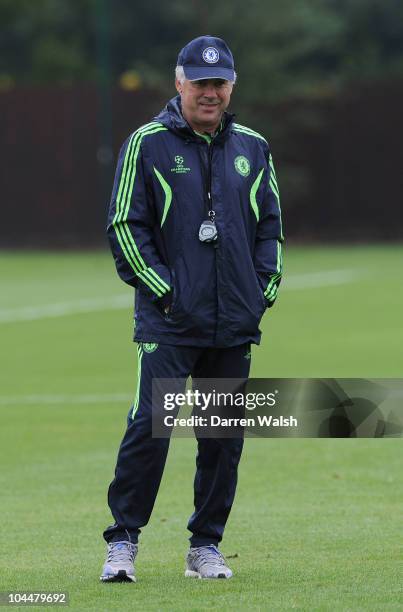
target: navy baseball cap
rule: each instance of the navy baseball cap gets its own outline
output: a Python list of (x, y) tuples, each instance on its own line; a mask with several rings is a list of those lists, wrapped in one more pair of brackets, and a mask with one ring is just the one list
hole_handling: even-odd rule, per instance
[(222, 39), (211, 36), (201, 36), (189, 42), (179, 53), (177, 63), (178, 66), (183, 66), (185, 77), (189, 80), (198, 80), (215, 78), (219, 78), (235, 82), (234, 60), (231, 52), (228, 46)]

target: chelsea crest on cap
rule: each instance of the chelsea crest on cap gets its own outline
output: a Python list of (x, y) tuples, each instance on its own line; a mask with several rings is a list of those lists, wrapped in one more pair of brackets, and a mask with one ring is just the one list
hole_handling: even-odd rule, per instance
[(180, 51), (177, 62), (178, 67), (182, 65), (186, 79), (191, 80), (198, 80), (216, 78), (235, 81), (234, 62), (232, 54), (228, 46), (222, 39), (211, 36), (201, 36), (191, 41)]

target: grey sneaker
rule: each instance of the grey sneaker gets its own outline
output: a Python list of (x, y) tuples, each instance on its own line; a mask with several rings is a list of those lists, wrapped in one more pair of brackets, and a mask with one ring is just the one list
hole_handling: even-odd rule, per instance
[(187, 555), (187, 566), (185, 572), (185, 577), (201, 578), (210, 578), (214, 579), (219, 578), (231, 578), (233, 574), (231, 570), (227, 567), (225, 559), (221, 553), (215, 545), (207, 545), (209, 546), (191, 547)]
[(136, 578), (134, 572), (134, 560), (137, 554), (138, 547), (137, 545), (127, 541), (121, 541), (117, 542), (112, 542), (108, 544), (107, 555), (100, 580), (104, 582), (136, 582)]

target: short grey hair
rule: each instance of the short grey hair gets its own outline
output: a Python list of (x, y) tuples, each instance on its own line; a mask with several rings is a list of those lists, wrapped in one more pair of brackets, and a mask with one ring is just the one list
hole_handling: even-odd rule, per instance
[[(186, 79), (183, 66), (178, 65), (175, 69), (175, 73), (176, 79), (181, 83), (179, 84), (183, 84)], [(234, 85), (236, 81), (237, 77), (237, 75), (235, 71), (234, 72), (234, 80), (230, 82)]]

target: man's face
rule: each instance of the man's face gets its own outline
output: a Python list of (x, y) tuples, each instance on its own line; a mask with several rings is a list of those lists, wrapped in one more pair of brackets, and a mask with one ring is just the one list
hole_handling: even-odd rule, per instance
[(194, 81), (185, 80), (182, 84), (176, 79), (176, 87), (181, 97), (183, 115), (194, 130), (198, 131), (214, 131), (220, 123), (223, 112), (225, 111), (229, 104), (233, 86), (231, 82), (221, 79), (202, 79), (204, 80)]

